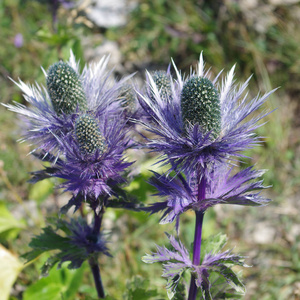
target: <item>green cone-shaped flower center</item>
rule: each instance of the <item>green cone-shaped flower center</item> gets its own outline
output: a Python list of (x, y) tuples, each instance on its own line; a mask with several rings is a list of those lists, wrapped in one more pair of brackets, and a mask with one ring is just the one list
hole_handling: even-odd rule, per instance
[(98, 149), (99, 153), (101, 154), (106, 150), (107, 146), (105, 138), (101, 135), (100, 129), (95, 119), (88, 115), (81, 115), (77, 120), (75, 126), (75, 134), (82, 154), (92, 154)]
[(170, 75), (166, 74), (168, 73), (164, 71), (156, 71), (152, 73), (152, 77), (156, 85), (160, 95), (163, 100), (167, 100), (172, 94), (171, 84), (171, 80)]
[(184, 123), (188, 124), (189, 123), (194, 124), (198, 122), (201, 127), (204, 131), (204, 133), (213, 132), (214, 136), (216, 136), (220, 133), (221, 123), (221, 113), (220, 106), (219, 95), (212, 82), (206, 78), (200, 77), (191, 77), (184, 85), (182, 90), (181, 97), (181, 104), (182, 116)]
[(47, 78), (47, 87), (55, 112), (59, 115), (63, 112), (68, 115), (74, 112), (78, 106), (80, 110), (85, 111), (87, 108), (87, 103), (85, 95), (79, 78), (75, 70), (66, 63), (62, 62), (58, 62), (51, 66), (48, 71)]
[(131, 115), (135, 112), (136, 108), (135, 93), (132, 87), (128, 84), (126, 84), (121, 88), (119, 97), (121, 100), (121, 104), (124, 108), (126, 112), (126, 113)]

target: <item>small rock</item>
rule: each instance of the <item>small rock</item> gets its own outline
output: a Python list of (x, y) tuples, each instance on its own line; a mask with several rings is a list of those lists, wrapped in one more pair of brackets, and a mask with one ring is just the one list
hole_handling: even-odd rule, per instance
[(125, 25), (127, 21), (127, 17), (128, 13), (132, 10), (133, 6), (126, 0), (96, 0), (88, 9), (87, 13), (87, 17), (97, 25), (97, 26), (105, 28), (116, 27)]
[(85, 56), (86, 61), (98, 61), (105, 55), (110, 55), (109, 63), (108, 63), (110, 68), (113, 67), (120, 65), (122, 61), (122, 55), (119, 49), (119, 47), (117, 43), (113, 41), (112, 41), (107, 40), (103, 41), (101, 45), (97, 46), (96, 48), (86, 47)]
[(276, 231), (274, 227), (273, 227), (267, 222), (262, 222), (260, 223), (259, 223), (255, 226), (255, 230), (252, 234), (252, 238), (254, 243), (261, 244), (269, 244), (273, 243), (276, 235)]

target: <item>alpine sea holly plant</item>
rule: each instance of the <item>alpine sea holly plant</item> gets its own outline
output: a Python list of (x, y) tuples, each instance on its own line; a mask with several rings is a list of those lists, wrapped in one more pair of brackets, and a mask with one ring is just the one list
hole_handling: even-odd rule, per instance
[(174, 250), (158, 246), (156, 252), (142, 258), (146, 263), (163, 262), (163, 276), (168, 278), (167, 288), (171, 299), (184, 273), (190, 272), (190, 283), (188, 293), (188, 300), (195, 300), (199, 291), (204, 299), (212, 299), (213, 277), (215, 273), (224, 278), (226, 283), (240, 291), (244, 289), (243, 285), (236, 274), (229, 268), (234, 265), (244, 265), (243, 258), (228, 251), (222, 252), (220, 247), (202, 255), (202, 234), (204, 215), (208, 208), (218, 204), (232, 204), (252, 206), (266, 205), (270, 200), (264, 197), (260, 192), (264, 187), (260, 178), (265, 171), (249, 167), (236, 172), (236, 164), (243, 156), (242, 151), (251, 148), (261, 142), (255, 131), (261, 125), (260, 120), (268, 114), (267, 112), (256, 112), (272, 92), (250, 99), (245, 92), (250, 78), (241, 85), (235, 84), (233, 67), (224, 79), (220, 80), (222, 71), (215, 78), (211, 78), (209, 71), (205, 70), (202, 54), (197, 69), (184, 79), (173, 63), (177, 79), (172, 78), (169, 71), (152, 74), (147, 73), (146, 92), (139, 94), (139, 101), (147, 116), (147, 121), (139, 121), (151, 134), (146, 139), (146, 147), (161, 154), (159, 162), (169, 168), (164, 174), (155, 173), (150, 183), (157, 188), (157, 195), (163, 197), (164, 201), (151, 204), (147, 209), (152, 213), (162, 213), (161, 223), (175, 222), (178, 231), (180, 215), (189, 210), (195, 210), (195, 230), (192, 253), (190, 253), (180, 240), (176, 240), (173, 236), (168, 237)]
[[(81, 218), (73, 216), (69, 220), (57, 219), (49, 220), (50, 225), (43, 229), (42, 234), (33, 238), (30, 245), (33, 250), (23, 256), (29, 260), (33, 259), (45, 251), (56, 250), (43, 267), (44, 274), (57, 263), (59, 268), (63, 262), (69, 262), (69, 268), (78, 268), (87, 260), (91, 268), (99, 298), (105, 298), (98, 261), (99, 255), (104, 254), (110, 256), (102, 231), (102, 222), (104, 213), (107, 207), (139, 210), (137, 203), (128, 198), (121, 185), (126, 182), (126, 170), (132, 163), (125, 159), (124, 152), (131, 142), (128, 132), (127, 120), (124, 113), (124, 100), (119, 96), (128, 77), (117, 82), (112, 76), (112, 72), (107, 70), (108, 58), (104, 57), (98, 64), (85, 66), (80, 74), (79, 67), (72, 52), (68, 62), (61, 61), (54, 64), (45, 72), (46, 80), (46, 88), (37, 84), (33, 86), (27, 85), (21, 81), (17, 84), (24, 93), (24, 98), (29, 103), (28, 107), (22, 104), (6, 105), (10, 110), (18, 113), (23, 117), (24, 139), (35, 145), (33, 153), (37, 158), (47, 163), (43, 170), (32, 172), (32, 183), (51, 177), (64, 179), (59, 187), (71, 193), (71, 199), (60, 211), (63, 215), (74, 205), (75, 211), (81, 209)], [(93, 215), (93, 222), (88, 222), (83, 205), (88, 206)]]

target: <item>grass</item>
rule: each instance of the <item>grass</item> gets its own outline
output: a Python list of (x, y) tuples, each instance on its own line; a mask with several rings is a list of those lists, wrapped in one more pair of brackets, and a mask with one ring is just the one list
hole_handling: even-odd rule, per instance
[[(261, 2), (256, 10), (270, 21), (260, 32), (251, 23), (253, 10), (246, 10), (229, 0), (227, 4), (178, 0), (174, 1), (166, 0), (140, 1), (131, 14), (126, 27), (109, 29), (89, 28), (84, 23), (78, 24), (76, 18), (84, 12), (67, 13), (68, 18), (62, 17), (67, 14), (61, 6), (58, 12), (59, 27), (54, 31), (49, 5), (38, 1), (3, 0), (0, 4), (0, 54), (2, 58), (0, 68), (0, 97), (2, 103), (23, 102), (21, 93), (7, 77), (32, 83), (37, 82), (44, 84), (44, 78), (40, 66), (47, 67), (61, 58), (67, 59), (70, 47), (84, 63), (84, 50), (80, 42), (83, 36), (101, 35), (105, 39), (117, 40), (123, 56), (123, 62), (130, 63), (138, 69), (145, 65), (166, 66), (171, 56), (179, 67), (188, 73), (187, 66), (195, 64), (202, 50), (209, 66), (213, 66), (213, 72), (224, 67), (226, 71), (237, 62), (237, 78), (245, 79), (253, 73), (253, 78), (250, 84), (251, 95), (255, 96), (258, 91), (264, 92), (276, 87), (281, 87), (269, 100), (267, 110), (277, 109), (267, 117), (267, 124), (259, 129), (258, 133), (266, 137), (262, 146), (247, 153), (252, 159), (244, 160), (246, 164), (256, 163), (257, 167), (270, 169), (264, 177), (266, 185), (273, 185), (269, 192), (274, 202), (267, 207), (259, 210), (224, 208), (214, 210), (206, 217), (204, 234), (225, 232), (229, 235), (230, 245), (250, 256), (249, 264), (254, 266), (243, 271), (248, 290), (245, 299), (299, 299), (299, 252), (300, 242), (298, 236), (299, 215), (295, 212), (299, 207), (297, 200), (300, 194), (299, 129), (300, 124), (295, 112), (299, 111), (300, 78), (298, 21), (294, 12), (300, 9), (299, 4), (289, 5), (274, 5), (269, 12), (264, 12), (265, 7)], [(27, 154), (31, 148), (25, 143), (19, 145), (20, 132), (17, 119), (1, 105), (0, 110), (0, 185), (1, 217), (12, 226), (0, 232), (0, 243), (18, 257), (29, 249), (28, 245), (32, 234), (38, 234), (47, 216), (54, 215), (56, 202), (66, 200), (56, 191), (53, 196), (53, 183), (33, 186), (27, 183), (29, 177), (28, 172), (38, 169), (40, 165)], [(110, 239), (115, 242), (110, 245), (114, 258), (102, 258), (103, 276), (108, 293), (117, 299), (136, 299), (127, 287), (135, 274), (149, 279), (148, 283), (141, 280), (141, 285), (147, 286), (154, 299), (163, 298), (165, 281), (160, 277), (161, 265), (144, 265), (139, 258), (154, 249), (154, 243), (165, 244), (164, 231), (172, 232), (173, 228), (159, 225), (156, 217), (146, 217), (140, 214), (117, 211), (108, 211), (105, 226), (111, 230)], [(90, 280), (88, 267), (84, 266), (80, 272), (71, 273), (67, 270), (54, 271), (47, 281), (48, 295), (54, 295), (52, 299), (65, 292), (66, 299), (87, 299), (86, 294), (95, 299), (94, 290)], [(10, 299), (28, 299), (39, 292), (39, 300), (47, 299), (38, 283), (39, 268), (46, 257), (42, 257), (22, 271), (12, 289)], [(263, 222), (275, 229), (276, 235), (269, 244), (260, 244), (253, 240), (250, 233)], [(141, 182), (149, 176), (147, 172), (134, 181), (136, 195), (149, 202), (149, 193), (145, 193), (145, 185)], [(183, 222), (182, 229), (187, 243), (191, 243), (193, 227), (188, 213)], [(66, 282), (71, 284), (77, 277), (84, 282), (76, 295), (65, 288)], [(17, 32), (23, 34), (24, 42), (22, 48), (16, 48), (12, 41)]]

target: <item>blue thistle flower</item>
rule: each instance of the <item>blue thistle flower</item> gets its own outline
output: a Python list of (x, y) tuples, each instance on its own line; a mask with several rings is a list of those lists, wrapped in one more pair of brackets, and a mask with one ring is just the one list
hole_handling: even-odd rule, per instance
[(21, 81), (16, 85), (22, 90), (25, 100), (29, 103), (28, 107), (18, 103), (14, 105), (4, 105), (12, 111), (16, 112), (24, 117), (24, 139), (37, 147), (32, 151), (41, 150), (47, 153), (53, 152), (62, 153), (58, 141), (57, 137), (65, 137), (74, 132), (75, 125), (77, 117), (83, 113), (87, 113), (92, 115), (97, 119), (101, 118), (104, 114), (108, 114), (112, 117), (118, 116), (123, 109), (118, 98), (121, 89), (124, 83), (129, 77), (117, 82), (112, 78), (110, 69), (107, 71), (108, 57), (103, 57), (98, 63), (85, 66), (81, 74), (79, 71), (79, 65), (75, 60), (72, 50), (68, 63), (60, 62), (55, 64), (49, 69), (48, 73), (43, 70), (47, 81), (47, 88), (37, 84), (34, 86), (28, 85)]
[(268, 114), (262, 113), (251, 116), (265, 101), (274, 90), (262, 96), (249, 100), (247, 96), (242, 97), (248, 85), (250, 78), (240, 86), (234, 84), (234, 66), (230, 71), (225, 79), (218, 85), (218, 80), (221, 74), (220, 72), (215, 79), (210, 79), (209, 73), (204, 68), (203, 58), (201, 53), (197, 71), (193, 71), (189, 77), (184, 79), (174, 65), (178, 80), (171, 79), (171, 96), (163, 100), (159, 92), (159, 88), (150, 73), (148, 75), (147, 83), (152, 93), (139, 94), (139, 101), (150, 121), (139, 121), (149, 132), (154, 133), (156, 137), (147, 138), (147, 147), (162, 154), (160, 162), (171, 165), (171, 170), (182, 171), (186, 173), (192, 173), (196, 169), (202, 169), (221, 161), (227, 161), (236, 157), (242, 157), (241, 151), (250, 148), (259, 143), (259, 137), (253, 133), (260, 126), (258, 122)]
[[(211, 269), (216, 264), (228, 281), (233, 280), (234, 284), (239, 283), (237, 279), (223, 264), (226, 260), (239, 264), (236, 260), (221, 254), (216, 257), (208, 256), (201, 262), (200, 256), (201, 252), (202, 230), (204, 214), (209, 207), (221, 203), (257, 206), (263, 205), (271, 201), (253, 191), (263, 189), (262, 181), (258, 179), (263, 172), (248, 168), (233, 174), (233, 161), (244, 155), (240, 152), (259, 143), (259, 139), (254, 132), (259, 126), (258, 122), (268, 113), (262, 113), (251, 116), (265, 101), (273, 91), (248, 101), (247, 96), (242, 97), (250, 79), (240, 86), (234, 85), (234, 66), (230, 71), (225, 80), (218, 84), (219, 73), (215, 79), (211, 80), (208, 73), (204, 68), (204, 62), (201, 54), (197, 72), (193, 71), (187, 79), (183, 78), (174, 65), (178, 80), (171, 80), (171, 96), (165, 99), (160, 95), (159, 88), (149, 73), (147, 81), (151, 93), (139, 94), (139, 101), (148, 116), (148, 122), (139, 121), (148, 131), (154, 134), (147, 138), (147, 147), (153, 151), (161, 153), (160, 161), (170, 167), (164, 176), (154, 173), (151, 183), (158, 189), (158, 196), (167, 197), (166, 201), (152, 204), (148, 209), (151, 213), (163, 212), (161, 223), (168, 223), (177, 219), (176, 227), (178, 231), (180, 214), (189, 209), (194, 209), (196, 220), (192, 262), (185, 256), (181, 246), (173, 242), (173, 247), (182, 255), (182, 259), (177, 259), (178, 255), (161, 249), (154, 260), (166, 261), (179, 260), (178, 264), (171, 263), (164, 265), (167, 275), (172, 279), (167, 287), (175, 287), (185, 267), (195, 270), (192, 273), (188, 299), (196, 300), (198, 289), (202, 290), (204, 299), (211, 299), (208, 268), (202, 266), (209, 265)], [(170, 175), (173, 170), (176, 176)]]
[(73, 193), (72, 202), (76, 197), (80, 195), (79, 200), (77, 199), (80, 203), (85, 200), (98, 203), (100, 194), (102, 201), (114, 194), (113, 187), (126, 181), (122, 173), (133, 163), (125, 161), (124, 156), (124, 152), (127, 148), (130, 140), (127, 136), (126, 120), (120, 117), (111, 118), (108, 114), (102, 116), (101, 121), (91, 116), (85, 114), (77, 118), (75, 129), (71, 134), (61, 137), (56, 137), (61, 149), (63, 149), (64, 156), (58, 159), (49, 155), (44, 157), (54, 164), (50, 169), (46, 167), (44, 171), (40, 171), (33, 173), (36, 177), (35, 181), (41, 180), (47, 176), (58, 177), (66, 180), (59, 186)]
[[(155, 133), (158, 137), (147, 138), (147, 147), (162, 154), (160, 162), (170, 163), (170, 170), (165, 176), (154, 172), (154, 176), (149, 182), (158, 189), (157, 196), (165, 197), (166, 201), (153, 203), (146, 209), (152, 213), (163, 212), (161, 223), (173, 222), (176, 218), (178, 227), (178, 219), (181, 214), (190, 209), (204, 213), (208, 208), (218, 204), (233, 204), (255, 206), (265, 205), (271, 200), (254, 191), (265, 189), (260, 178), (265, 171), (258, 171), (250, 167), (238, 172), (234, 172), (233, 164), (234, 156), (242, 156), (241, 151), (257, 143), (259, 138), (254, 135), (254, 130), (261, 125), (256, 123), (267, 114), (263, 113), (251, 118), (249, 115), (262, 105), (269, 93), (260, 98), (257, 97), (247, 102), (246, 97), (239, 103), (239, 99), (246, 88), (249, 79), (239, 88), (233, 86), (233, 74), (234, 68), (232, 68), (222, 86), (218, 86), (216, 82), (220, 74), (212, 81), (208, 78), (208, 74), (204, 69), (203, 59), (201, 54), (198, 72), (194, 72), (184, 81), (175, 67), (178, 79), (171, 82), (172, 92), (171, 100), (163, 102), (157, 91), (157, 86), (149, 74), (148, 83), (156, 97), (154, 101), (146, 95), (140, 95), (139, 99), (147, 114), (156, 122), (141, 122), (150, 132)], [(175, 170), (175, 176), (168, 175), (171, 170)]]

